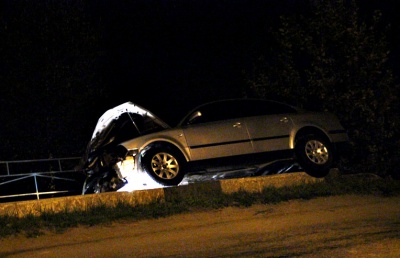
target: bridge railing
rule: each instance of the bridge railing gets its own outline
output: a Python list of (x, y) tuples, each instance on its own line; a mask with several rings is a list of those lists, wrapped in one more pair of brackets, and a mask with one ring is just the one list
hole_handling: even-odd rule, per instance
[(26, 200), (72, 195), (81, 193), (84, 178), (84, 174), (75, 169), (79, 163), (80, 157), (69, 157), (67, 158), (59, 158), (28, 160), (6, 161), (0, 161), (0, 202)]

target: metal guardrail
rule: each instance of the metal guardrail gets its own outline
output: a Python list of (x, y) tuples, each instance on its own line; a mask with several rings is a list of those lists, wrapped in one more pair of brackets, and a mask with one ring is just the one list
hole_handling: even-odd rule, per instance
[(77, 192), (81, 193), (82, 185), (85, 176), (74, 169), (79, 163), (80, 157), (70, 157), (68, 158), (58, 158), (29, 160), (7, 161), (0, 161), (0, 202), (31, 199), (40, 199), (40, 197), (51, 197), (63, 195), (70, 195)]

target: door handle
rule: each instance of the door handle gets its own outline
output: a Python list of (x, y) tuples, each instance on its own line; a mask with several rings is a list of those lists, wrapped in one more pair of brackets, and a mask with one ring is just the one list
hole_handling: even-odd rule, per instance
[(241, 124), (242, 123), (238, 122), (234, 124), (233, 127), (236, 128), (241, 128)]
[(280, 122), (285, 123), (287, 123), (289, 121), (287, 117), (284, 117), (280, 119)]

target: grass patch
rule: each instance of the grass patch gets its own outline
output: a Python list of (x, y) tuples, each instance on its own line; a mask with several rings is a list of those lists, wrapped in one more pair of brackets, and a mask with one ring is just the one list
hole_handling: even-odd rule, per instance
[(29, 215), (22, 218), (18, 218), (13, 216), (0, 216), (0, 238), (19, 234), (23, 234), (28, 237), (38, 237), (48, 230), (59, 233), (63, 232), (68, 228), (75, 227), (79, 225), (90, 226), (105, 224), (109, 224), (115, 221), (126, 219), (131, 220), (140, 220), (164, 217), (186, 212), (202, 210), (220, 209), (229, 206), (234, 206), (247, 207), (256, 204), (275, 204), (281, 202), (297, 199), (310, 199), (319, 197), (349, 194), (368, 195), (376, 195), (384, 197), (391, 196), (395, 196), (400, 194), (400, 181), (372, 178), (350, 177), (346, 176), (329, 179), (314, 183), (303, 184), (278, 188), (268, 187), (259, 193), (250, 193), (245, 191), (241, 191), (230, 194), (225, 194), (220, 191), (210, 191), (200, 188), (191, 192), (182, 194), (177, 188), (169, 188), (169, 194), (164, 201), (159, 200), (146, 205), (135, 206), (123, 202), (117, 203), (115, 207), (111, 207), (105, 204), (89, 207), (84, 211), (74, 211), (66, 210), (62, 212), (45, 212), (38, 216)]

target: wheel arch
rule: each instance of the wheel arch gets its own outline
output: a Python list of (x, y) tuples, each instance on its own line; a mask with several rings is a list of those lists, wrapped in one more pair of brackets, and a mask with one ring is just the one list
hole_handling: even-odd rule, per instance
[(317, 135), (321, 137), (325, 140), (329, 142), (332, 142), (328, 135), (325, 131), (320, 128), (313, 126), (307, 126), (303, 127), (296, 132), (294, 137), (293, 139), (292, 146), (295, 147), (297, 140), (303, 136), (311, 134)]
[(145, 154), (147, 150), (157, 147), (162, 148), (160, 147), (166, 148), (170, 148), (180, 153), (187, 163), (189, 160), (189, 158), (187, 154), (183, 149), (183, 148), (172, 142), (163, 140), (156, 140), (158, 141), (154, 141), (147, 144), (141, 149), (140, 154), (141, 157)]

